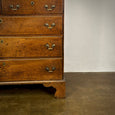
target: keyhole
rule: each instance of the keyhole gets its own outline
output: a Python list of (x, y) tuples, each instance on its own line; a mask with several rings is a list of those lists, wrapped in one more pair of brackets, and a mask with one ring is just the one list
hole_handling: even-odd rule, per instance
[(34, 1), (31, 1), (31, 5), (33, 6), (35, 4)]
[(0, 18), (0, 25), (3, 21), (2, 18), (1, 20)]
[(3, 64), (4, 67), (6, 65), (4, 61)]
[(1, 44), (2, 43), (5, 41), (1, 40)]

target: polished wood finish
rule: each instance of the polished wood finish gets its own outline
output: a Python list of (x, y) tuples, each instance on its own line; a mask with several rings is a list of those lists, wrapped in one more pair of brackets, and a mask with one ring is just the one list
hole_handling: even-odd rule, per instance
[[(43, 36), (45, 37), (41, 36), (42, 37), (35, 36), (37, 37), (0, 37), (0, 57), (28, 57), (62, 57), (62, 36)], [(51, 50), (49, 50), (46, 46), (47, 43), (49, 46), (49, 48), (52, 48), (52, 45), (55, 44), (55, 47)]]
[[(32, 0), (2, 0), (2, 14), (5, 15), (20, 15), (35, 14), (43, 14), (41, 15), (46, 14), (52, 14), (63, 13), (63, 1), (61, 0), (44, 0), (46, 1), (42, 0), (33, 0), (33, 2), (35, 3), (31, 4)], [(17, 4), (18, 5), (21, 6), (16, 10), (12, 10), (10, 7), (10, 5), (13, 5), (15, 9)], [(53, 9), (51, 10), (47, 10), (45, 7), (45, 5), (48, 5), (48, 9), (52, 9), (51, 8)], [(53, 8), (52, 7), (52, 5), (55, 5), (55, 8)]]
[[(25, 81), (34, 80), (57, 80), (62, 79), (62, 60), (60, 59), (38, 59), (40, 60), (36, 59), (32, 60), (33, 59), (24, 59), (26, 60), (22, 59), (12, 60), (8, 59), (10, 60), (0, 60), (0, 81), (22, 81), (27, 80)], [(51, 72), (53, 66), (54, 67), (57, 68), (52, 72), (51, 73), (46, 70), (46, 67), (48, 67)]]
[[(2, 13), (2, 5), (0, 5), (0, 16)], [(0, 0), (0, 4), (1, 4), (1, 0)]]
[(35, 0), (33, 1), (29, 0), (23, 1), (25, 0), (0, 0), (0, 85), (17, 84), (42, 84), (46, 87), (54, 87), (56, 90), (55, 97), (60, 98), (66, 97), (65, 96), (65, 83), (63, 75), (64, 71), (64, 0)]
[(66, 95), (65, 88), (65, 80), (51, 80), (45, 81), (47, 80), (43, 81), (22, 81), (8, 82), (0, 82), (0, 85), (17, 85), (30, 84), (43, 84), (45, 88), (46, 87), (52, 87), (56, 89), (55, 95), (54, 93), (55, 98), (65, 98), (65, 93)]
[(65, 98), (65, 81), (61, 82), (54, 82), (44, 83), (42, 84), (46, 87), (52, 87), (56, 89), (55, 96), (57, 98)]
[[(58, 15), (60, 16), (23, 16), (25, 17), (17, 16), (0, 16), (0, 19), (4, 20), (2, 21), (4, 22), (0, 23), (0, 35), (37, 35), (42, 34), (46, 35), (50, 34), (55, 35), (60, 34), (58, 35), (62, 34), (62, 16)], [(52, 23), (53, 23), (57, 24), (51, 29), (47, 29), (49, 28), (44, 25), (47, 23), (48, 23), (50, 27)]]

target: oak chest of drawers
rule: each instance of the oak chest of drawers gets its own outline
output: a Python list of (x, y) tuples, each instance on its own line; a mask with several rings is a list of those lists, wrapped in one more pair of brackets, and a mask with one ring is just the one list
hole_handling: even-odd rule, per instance
[(62, 0), (8, 0), (0, 0), (0, 85), (4, 85), (27, 84), (42, 84), (46, 87), (52, 87), (56, 88), (55, 97), (60, 98), (65, 97), (65, 81), (63, 76), (64, 66), (64, 31), (64, 1)]

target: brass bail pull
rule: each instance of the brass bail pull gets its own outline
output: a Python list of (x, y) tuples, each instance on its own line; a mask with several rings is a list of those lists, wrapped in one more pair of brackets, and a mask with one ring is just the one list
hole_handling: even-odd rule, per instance
[(54, 47), (57, 45), (54, 44), (53, 43), (51, 48), (50, 46), (47, 42), (46, 46), (49, 51), (55, 50), (54, 49)]
[(52, 23), (50, 27), (48, 23), (45, 23), (44, 26), (45, 26), (49, 29), (53, 29), (56, 25), (55, 23)]
[(19, 9), (20, 7), (20, 5), (16, 5), (16, 8), (14, 8), (14, 5), (10, 5), (11, 10), (15, 11)]
[(46, 69), (46, 71), (50, 72), (48, 73), (53, 73), (56, 69), (56, 67), (52, 67), (52, 70), (49, 69), (49, 67), (44, 68)]
[(47, 11), (53, 11), (51, 10), (56, 9), (54, 8), (57, 6), (53, 5), (51, 7), (50, 9), (49, 7), (46, 3), (45, 7)]

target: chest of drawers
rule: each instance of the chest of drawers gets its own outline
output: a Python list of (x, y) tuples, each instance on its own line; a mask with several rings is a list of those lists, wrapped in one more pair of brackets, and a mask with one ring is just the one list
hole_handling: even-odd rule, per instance
[(52, 87), (56, 88), (55, 97), (60, 98), (61, 98), (65, 97), (65, 81), (63, 76), (64, 70), (64, 15), (64, 1), (62, 0), (8, 0), (0, 0), (0, 85), (33, 84), (42, 84), (46, 87)]

